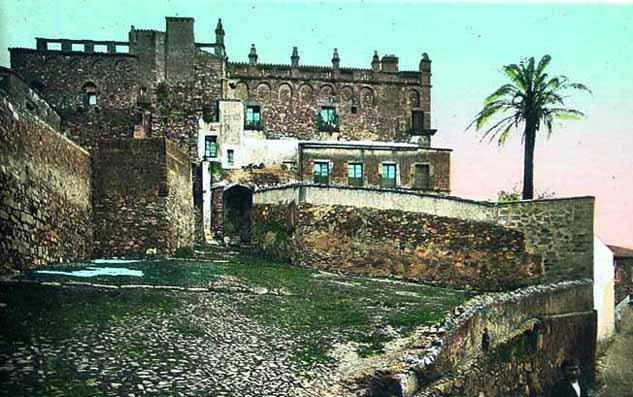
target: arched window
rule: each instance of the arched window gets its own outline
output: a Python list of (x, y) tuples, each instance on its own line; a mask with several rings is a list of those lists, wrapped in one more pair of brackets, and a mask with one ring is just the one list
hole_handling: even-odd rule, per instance
[(84, 97), (84, 104), (87, 106), (91, 107), (95, 107), (97, 104), (97, 88), (95, 84), (91, 82), (90, 82), (83, 84), (82, 90)]
[(420, 107), (420, 97), (418, 92), (414, 90), (410, 90), (408, 94), (408, 100), (410, 109), (411, 108), (416, 108)]

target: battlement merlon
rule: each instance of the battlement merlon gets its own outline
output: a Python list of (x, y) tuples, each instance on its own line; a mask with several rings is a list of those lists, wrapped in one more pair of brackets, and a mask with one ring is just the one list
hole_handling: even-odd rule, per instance
[(49, 44), (60, 44), (61, 46), (60, 52), (73, 52), (73, 45), (83, 45), (83, 51), (87, 53), (91, 53), (95, 52), (95, 46), (105, 46), (108, 53), (117, 53), (117, 46), (129, 47), (129, 41), (91, 40), (84, 39), (80, 40), (66, 39), (57, 39), (37, 37), (36, 40), (36, 50), (50, 51), (55, 49), (49, 48)]

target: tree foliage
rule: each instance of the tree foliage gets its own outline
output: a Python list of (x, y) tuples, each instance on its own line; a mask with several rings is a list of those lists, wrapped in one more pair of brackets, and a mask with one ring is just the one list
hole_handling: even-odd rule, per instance
[(551, 76), (545, 72), (552, 59), (549, 55), (544, 55), (537, 64), (533, 56), (516, 64), (505, 65), (501, 70), (510, 82), (501, 86), (484, 100), (484, 107), (474, 118), (467, 129), (474, 127), (478, 131), (483, 130), (482, 139), (496, 140), (501, 145), (505, 143), (510, 136), (513, 130), (523, 127), (522, 141), (525, 146), (524, 166), (523, 199), (533, 199), (533, 162), (536, 134), (545, 127), (548, 138), (551, 134), (555, 120), (581, 119), (585, 116), (582, 112), (567, 107), (565, 101), (569, 96), (564, 93), (570, 90), (580, 90), (592, 93), (584, 84), (570, 82), (566, 76)]
[[(507, 190), (509, 191), (503, 190), (499, 191), (497, 195), (497, 202), (501, 203), (506, 202), (521, 201), (521, 193), (516, 186), (511, 190)], [(555, 193), (551, 191), (546, 190), (541, 192), (537, 191), (535, 195), (537, 199), (551, 199), (556, 197)]]

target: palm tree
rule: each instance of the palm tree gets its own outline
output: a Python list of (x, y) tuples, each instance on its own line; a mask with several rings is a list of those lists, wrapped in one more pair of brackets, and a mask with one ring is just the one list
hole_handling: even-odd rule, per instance
[(536, 135), (544, 124), (547, 129), (547, 137), (551, 135), (553, 122), (558, 119), (580, 119), (584, 117), (583, 113), (577, 110), (566, 108), (564, 102), (567, 97), (563, 95), (563, 91), (571, 89), (583, 90), (592, 93), (584, 84), (570, 83), (566, 76), (555, 76), (551, 78), (544, 72), (551, 60), (550, 55), (544, 55), (535, 68), (535, 61), (533, 57), (522, 61), (518, 64), (505, 65), (502, 70), (511, 82), (502, 86), (484, 100), (484, 106), (467, 128), (474, 126), (479, 130), (486, 126), (493, 116), (502, 116), (501, 120), (497, 120), (482, 134), (482, 140), (488, 136), (492, 142), (496, 138), (500, 146), (505, 142), (513, 130), (523, 126), (524, 160), (524, 170), (522, 199), (533, 199), (533, 164)]

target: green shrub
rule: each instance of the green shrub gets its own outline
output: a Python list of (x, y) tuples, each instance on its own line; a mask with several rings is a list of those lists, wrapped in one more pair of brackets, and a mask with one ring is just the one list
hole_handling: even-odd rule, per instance
[(193, 247), (189, 246), (182, 246), (177, 248), (174, 254), (175, 257), (182, 258), (191, 258), (194, 256), (194, 252)]

